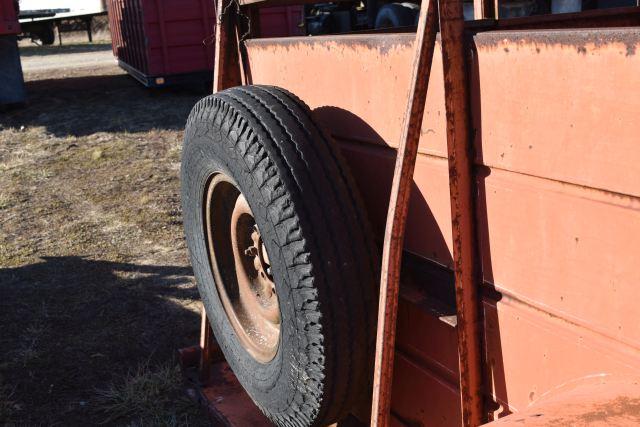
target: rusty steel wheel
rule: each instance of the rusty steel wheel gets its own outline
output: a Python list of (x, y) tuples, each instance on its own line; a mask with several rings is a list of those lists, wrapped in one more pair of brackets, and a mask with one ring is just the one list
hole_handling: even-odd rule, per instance
[(223, 91), (202, 100), (194, 107), (186, 127), (181, 172), (184, 227), (194, 273), (212, 329), (228, 363), (247, 392), (265, 414), (278, 426), (323, 426), (340, 420), (369, 395), (375, 344), (377, 269), (379, 264), (368, 223), (349, 172), (332, 142), (313, 120), (309, 108), (287, 91), (274, 87), (244, 86)]
[[(266, 363), (273, 359), (278, 349), (281, 320), (276, 286), (272, 274), (268, 255), (253, 214), (245, 198), (230, 178), (219, 172), (212, 177), (205, 191), (205, 229), (210, 260), (218, 292), (225, 311), (243, 347), (259, 362)], [(227, 272), (224, 279), (220, 267), (232, 270), (235, 274)]]

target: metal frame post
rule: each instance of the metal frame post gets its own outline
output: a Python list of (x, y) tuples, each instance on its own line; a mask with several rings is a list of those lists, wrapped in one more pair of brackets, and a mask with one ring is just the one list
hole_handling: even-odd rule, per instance
[(450, 197), (451, 205), (453, 253), (455, 284), (460, 385), (463, 426), (477, 426), (483, 423), (482, 358), (480, 336), (482, 328), (480, 323), (478, 294), (480, 284), (474, 202), (473, 143), (471, 130), (470, 111), (469, 83), (465, 49), (463, 9), (461, 0), (440, 0), (440, 20), (444, 76)]
[[(461, 405), (463, 426), (479, 426), (483, 419), (483, 402), (481, 368), (480, 323), (478, 294), (479, 280), (477, 260), (477, 239), (475, 227), (473, 189), (474, 185), (472, 143), (470, 128), (470, 109), (467, 68), (465, 57), (463, 8), (461, 0), (439, 0), (445, 94), (450, 194), (452, 215), (454, 272), (455, 280)], [(393, 369), (401, 261), (407, 212), (429, 79), (437, 29), (436, 13), (436, 0), (430, 0), (428, 8), (422, 8), (416, 43), (416, 55), (414, 61), (411, 91), (403, 128), (403, 135), (397, 155), (384, 240), (372, 408), (371, 426), (388, 426), (390, 421), (391, 389)], [(489, 0), (482, 0), (484, 7), (491, 4)]]
[(385, 427), (389, 425), (391, 400), (398, 300), (401, 262), (407, 214), (425, 105), (437, 31), (437, 0), (428, 0), (428, 6), (421, 8), (418, 28), (415, 44), (415, 51), (408, 105), (404, 118), (403, 133), (397, 154), (385, 231), (380, 289), (372, 406), (371, 425)]
[(237, 29), (238, 25), (237, 20), (237, 4), (235, 0), (217, 0), (216, 14), (217, 26), (216, 24), (214, 74), (213, 89), (215, 93), (228, 88), (241, 85), (242, 84)]

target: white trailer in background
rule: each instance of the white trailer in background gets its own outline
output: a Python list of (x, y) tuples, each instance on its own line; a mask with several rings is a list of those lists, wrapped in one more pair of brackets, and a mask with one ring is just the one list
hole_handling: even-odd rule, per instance
[(92, 41), (92, 20), (95, 16), (107, 14), (107, 9), (105, 0), (20, 0), (20, 23), (23, 29), (23, 33), (29, 36), (34, 40), (37, 40), (46, 45), (53, 44), (55, 40), (55, 32), (54, 28), (58, 26), (58, 32), (60, 35), (61, 27), (61, 22), (78, 22), (87, 32), (89, 41)]
[(67, 9), (69, 12), (63, 12), (70, 16), (74, 16), (80, 14), (97, 13), (106, 11), (106, 6), (105, 1), (101, 0), (20, 0), (20, 8), (21, 12), (38, 10)]

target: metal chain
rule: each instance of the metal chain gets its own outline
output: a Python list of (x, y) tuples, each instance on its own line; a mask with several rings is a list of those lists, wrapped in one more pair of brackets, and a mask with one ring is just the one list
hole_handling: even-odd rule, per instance
[(243, 18), (246, 19), (247, 24), (247, 28), (246, 32), (241, 35), (239, 40), (240, 42), (241, 43), (247, 39), (247, 38), (251, 33), (251, 20), (250, 16), (246, 15), (247, 14), (242, 13), (238, 0), (232, 0), (236, 2), (237, 6), (237, 12), (238, 16)]
[[(243, 42), (250, 35), (251, 31), (251, 18), (247, 15), (243, 13), (238, 0), (230, 0), (227, 4), (223, 9), (222, 13), (218, 14), (216, 10), (216, 17), (217, 25), (221, 25), (224, 17), (228, 12), (229, 8), (233, 5), (235, 5), (235, 10), (238, 16), (242, 18), (246, 19), (247, 25), (247, 31), (240, 36), (240, 42)], [(204, 45), (209, 45), (213, 42), (215, 42), (215, 34), (213, 34), (204, 39), (203, 42)]]
[(236, 12), (240, 9), (239, 5), (238, 0), (230, 0), (226, 6), (224, 8), (221, 14), (217, 14), (217, 23), (221, 25), (224, 16), (226, 15), (229, 8), (232, 4), (236, 4)]

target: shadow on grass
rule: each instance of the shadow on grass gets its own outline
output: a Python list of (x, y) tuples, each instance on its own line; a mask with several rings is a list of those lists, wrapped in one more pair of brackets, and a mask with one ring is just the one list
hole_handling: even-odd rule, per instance
[(132, 78), (124, 74), (74, 77), (64, 77), (26, 82), (28, 97), (26, 107), (0, 115), (0, 125), (17, 128), (35, 126), (43, 126), (50, 133), (57, 137), (73, 136), (78, 137), (89, 135), (99, 132), (145, 132), (153, 129), (182, 130), (192, 107), (198, 100), (207, 95), (204, 84), (160, 89), (147, 89)]
[[(199, 314), (194, 303), (199, 298), (192, 280), (190, 267), (142, 265), (94, 260), (76, 256), (42, 258), (42, 262), (0, 270), (0, 381), (12, 387), (11, 398), (17, 404), (10, 420), (28, 424), (54, 423), (94, 425), (105, 417), (96, 412), (99, 402), (98, 389), (107, 389), (142, 366), (176, 366), (172, 356), (178, 348), (196, 343), (199, 335)], [(170, 405), (172, 399), (163, 396)]]
[(62, 54), (81, 53), (94, 52), (111, 51), (112, 47), (110, 41), (99, 41), (94, 43), (79, 43), (64, 45), (60, 46), (56, 44), (48, 46), (39, 46), (34, 44), (29, 46), (20, 46), (20, 57), (45, 56)]

